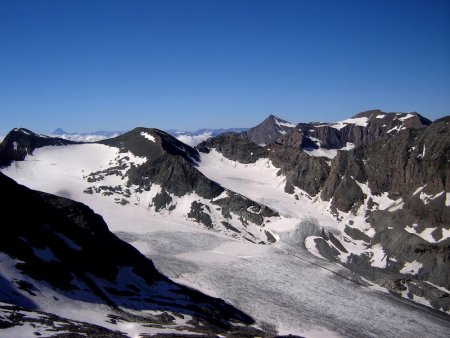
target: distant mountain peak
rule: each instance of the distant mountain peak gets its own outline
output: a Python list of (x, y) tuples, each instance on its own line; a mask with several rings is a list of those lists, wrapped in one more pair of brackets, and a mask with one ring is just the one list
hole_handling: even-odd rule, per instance
[(263, 121), (255, 127), (251, 128), (245, 133), (248, 139), (253, 142), (260, 145), (265, 145), (275, 143), (280, 141), (282, 137), (286, 134), (291, 130), (297, 126), (291, 123), (272, 114)]
[(51, 133), (55, 135), (61, 135), (66, 134), (68, 133), (61, 128), (58, 128), (56, 129)]

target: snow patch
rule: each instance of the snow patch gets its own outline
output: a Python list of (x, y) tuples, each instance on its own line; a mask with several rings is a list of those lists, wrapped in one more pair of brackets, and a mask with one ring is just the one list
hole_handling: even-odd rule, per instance
[(275, 167), (270, 160), (266, 158), (262, 158), (253, 163), (245, 164), (235, 161), (229, 160), (215, 149), (212, 149), (208, 154), (202, 153), (198, 168), (205, 176), (217, 182), (225, 188), (229, 189), (263, 205), (269, 205), (274, 210), (278, 211), (282, 217), (278, 220), (273, 220), (265, 226), (276, 232), (293, 230), (301, 219), (312, 217), (324, 224), (334, 224), (336, 223), (332, 216), (327, 212), (328, 202), (323, 203), (319, 198), (315, 204), (312, 197), (305, 192), (296, 187), (294, 194), (287, 194), (284, 189), (286, 185), (286, 177), (278, 174), (279, 168)]
[(296, 126), (297, 125), (288, 122), (284, 122), (280, 121), (277, 119), (275, 119), (275, 123), (280, 127), (295, 128)]
[(377, 114), (376, 119), (380, 119), (385, 118), (386, 115), (380, 114), (382, 115), (378, 115)]
[(319, 148), (317, 149), (305, 148), (303, 151), (306, 153), (311, 156), (320, 157), (326, 157), (330, 159), (333, 159), (337, 154), (337, 150), (335, 149), (331, 149)]
[(415, 195), (426, 187), (424, 186), (426, 185), (422, 186), (418, 188), (417, 188), (413, 194), (413, 197)]
[(368, 249), (367, 249), (366, 253), (367, 251), (371, 257), (370, 262), (371, 262), (371, 266), (379, 268), (385, 269), (387, 265), (387, 260), (386, 258), (387, 256), (382, 247), (381, 244), (377, 244), (372, 247)]
[(347, 145), (339, 149), (340, 150), (345, 150), (347, 151), (355, 148), (355, 144), (350, 142), (348, 142), (345, 144)]
[(419, 262), (415, 260), (412, 262), (406, 262), (405, 261), (404, 266), (400, 271), (400, 273), (407, 274), (412, 274), (416, 275), (422, 267), (423, 266), (422, 263)]
[(371, 238), (373, 238), (375, 236), (376, 232), (374, 228), (371, 227), (364, 232), (364, 233)]
[(417, 158), (424, 158), (426, 154), (426, 146), (424, 143), (422, 153), (417, 155)]
[(15, 131), (19, 131), (24, 134), (28, 135), (32, 135), (30, 133), (23, 129), (17, 129), (16, 127)]
[(368, 118), (366, 117), (362, 117), (358, 118), (354, 118), (341, 121), (335, 123), (329, 126), (331, 127), (339, 130), (350, 124), (356, 125), (359, 126), (366, 127), (368, 123)]
[(399, 131), (400, 130), (400, 126), (396, 126), (392, 128), (387, 131), (387, 133), (390, 133), (395, 131)]
[(306, 136), (312, 141), (319, 147), (321, 146), (321, 142), (320, 140), (316, 138), (311, 136)]
[(141, 132), (140, 135), (151, 141), (156, 143), (156, 140), (154, 136), (150, 134), (145, 132)]
[[(423, 204), (427, 204), (429, 203), (435, 199), (443, 195), (444, 193), (444, 191), (441, 192), (434, 195), (427, 194), (423, 192), (420, 193), (420, 199), (425, 203)], [(447, 194), (446, 196), (446, 201), (447, 199)]]
[(403, 121), (404, 121), (411, 118), (415, 116), (416, 115), (410, 114), (408, 113), (406, 116), (398, 118), (398, 120)]
[[(303, 149), (304, 152), (311, 156), (320, 157), (326, 157), (330, 159), (333, 159), (337, 154), (337, 150), (346, 151), (353, 149), (355, 146), (353, 143), (347, 142), (345, 146), (339, 149), (331, 149), (321, 148), (315, 149), (307, 148)], [(314, 142), (320, 147), (320, 142), (321, 141), (316, 138), (308, 136)]]
[(310, 253), (319, 258), (325, 259), (319, 252), (316, 245), (315, 240), (316, 239), (322, 239), (321, 237), (315, 236), (310, 236), (306, 238), (304, 244), (306, 248)]

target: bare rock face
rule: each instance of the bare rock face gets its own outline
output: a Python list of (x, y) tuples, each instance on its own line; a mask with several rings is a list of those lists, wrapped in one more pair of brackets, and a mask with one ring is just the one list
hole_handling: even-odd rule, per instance
[(367, 168), (369, 179), (369, 186), (374, 193), (385, 191), (394, 196), (404, 196), (422, 186), (426, 186), (425, 192), (436, 193), (450, 190), (450, 183), (448, 179), (450, 172), (448, 161), (450, 157), (450, 140), (449, 136), (450, 128), (449, 124), (450, 116), (436, 121), (426, 128), (414, 129), (408, 129), (391, 138), (376, 144), (367, 150)]
[[(450, 290), (450, 238), (444, 239), (443, 234), (449, 231), (450, 211), (448, 197), (450, 190), (450, 116), (435, 121), (428, 126), (416, 129), (404, 129), (391, 137), (383, 139), (370, 145), (345, 152), (339, 152), (331, 164), (331, 171), (321, 193), (322, 200), (332, 200), (332, 204), (338, 211), (355, 213), (361, 207), (365, 208), (368, 223), (375, 229), (375, 236), (370, 238), (350, 227), (346, 227), (346, 234), (356, 240), (364, 240), (369, 247), (377, 246), (382, 247), (387, 259), (386, 268), (382, 270), (371, 265), (370, 256), (351, 256), (344, 265), (374, 281), (384, 285), (394, 285), (389, 289), (395, 293), (407, 292), (410, 298), (425, 297), (433, 307), (446, 311), (450, 311), (450, 299), (447, 293), (429, 285), (427, 281)], [(367, 185), (372, 195), (386, 195), (392, 200), (397, 201), (398, 207), (391, 210), (380, 210), (374, 205), (370, 196), (366, 196), (360, 188), (362, 184)], [(414, 263), (416, 268), (410, 271), (406, 268)], [(395, 289), (397, 284), (403, 287), (404, 291)]]
[(200, 152), (205, 153), (209, 153), (210, 149), (215, 149), (229, 159), (235, 161), (246, 164), (255, 162), (260, 158), (267, 157), (269, 152), (268, 149), (251, 141), (242, 133), (226, 133), (202, 142), (195, 147)]
[(24, 160), (26, 156), (32, 154), (35, 149), (46, 146), (76, 144), (77, 142), (67, 140), (60, 138), (49, 137), (44, 135), (40, 135), (36, 134), (31, 131), (24, 128), (17, 128), (10, 131), (0, 145), (0, 167), (4, 167), (9, 165), (14, 161), (20, 161)]
[(261, 145), (266, 145), (276, 143), (280, 141), (284, 135), (295, 128), (295, 125), (292, 124), (273, 115), (271, 115), (258, 125), (242, 133), (241, 135), (250, 141), (256, 144)]
[(275, 166), (280, 168), (279, 174), (286, 175), (286, 182), (285, 191), (289, 193), (294, 193), (294, 187), (298, 187), (306, 192), (311, 196), (317, 195), (320, 191), (325, 181), (329, 175), (329, 166), (325, 158), (311, 156), (294, 148), (277, 145), (271, 145), (268, 155), (274, 165)]
[[(329, 200), (333, 197), (337, 197), (336, 201), (343, 198), (346, 190), (342, 185), (348, 180), (361, 183), (367, 183), (372, 193), (376, 195), (386, 192), (393, 199), (403, 198), (408, 199), (418, 189), (423, 187), (422, 192), (433, 195), (441, 192), (450, 190), (449, 176), (450, 172), (449, 160), (450, 156), (450, 134), (449, 117), (436, 121), (426, 128), (404, 130), (390, 138), (382, 140), (366, 147), (361, 147), (345, 152), (339, 152), (332, 162), (330, 174), (322, 190), (321, 197), (325, 200)], [(346, 183), (350, 193), (355, 199), (354, 204), (335, 204), (338, 209), (347, 212), (354, 206), (356, 207), (363, 202), (362, 191), (353, 184)]]
[(324, 200), (329, 200), (333, 199), (333, 205), (340, 211), (347, 212), (353, 209), (357, 209), (361, 204), (363, 204), (366, 197), (358, 185), (355, 180), (362, 183), (367, 181), (367, 174), (365, 170), (363, 148), (359, 148), (349, 151), (339, 151), (337, 156), (332, 160), (330, 174), (324, 183), (321, 192), (321, 198)]
[(388, 138), (403, 130), (410, 128), (423, 128), (432, 122), (416, 113), (386, 113), (379, 110), (372, 110), (366, 112), (360, 113), (347, 120), (335, 123), (298, 123), (295, 128), (290, 130), (277, 141), (285, 145), (304, 149), (321, 147), (327, 149), (340, 149), (351, 143), (356, 147), (369, 145), (385, 138)]

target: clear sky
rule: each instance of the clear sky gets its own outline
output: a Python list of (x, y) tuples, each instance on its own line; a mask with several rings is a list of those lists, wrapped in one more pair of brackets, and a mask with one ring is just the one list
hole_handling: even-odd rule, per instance
[(331, 0), (327, 1), (197, 0), (102, 0), (0, 0), (0, 136), (15, 127), (26, 127), (38, 132), (49, 132), (59, 126), (68, 131), (125, 130), (138, 126), (192, 130), (203, 127), (242, 127), (253, 126), (272, 113), (293, 122), (335, 121), (375, 107), (386, 111), (419, 112), (432, 120), (450, 114), (450, 0)]

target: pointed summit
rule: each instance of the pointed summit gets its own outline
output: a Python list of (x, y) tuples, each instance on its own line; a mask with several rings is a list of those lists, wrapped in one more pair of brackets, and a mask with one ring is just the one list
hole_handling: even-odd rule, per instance
[(295, 127), (295, 125), (276, 116), (271, 114), (261, 123), (255, 127), (251, 128), (245, 133), (248, 139), (253, 142), (260, 145), (266, 145), (275, 143), (280, 141), (283, 136)]
[(63, 135), (68, 133), (61, 128), (58, 128), (54, 130), (52, 134), (55, 135)]

